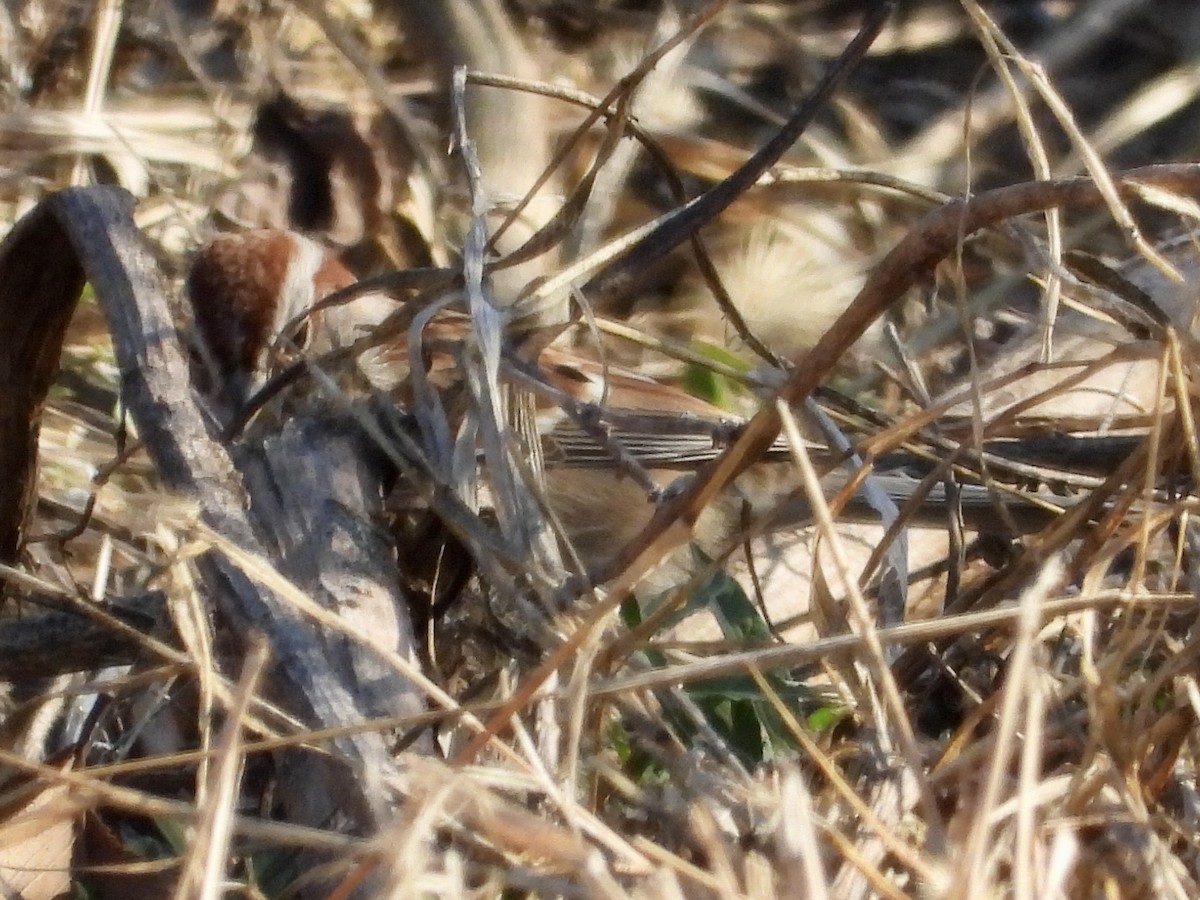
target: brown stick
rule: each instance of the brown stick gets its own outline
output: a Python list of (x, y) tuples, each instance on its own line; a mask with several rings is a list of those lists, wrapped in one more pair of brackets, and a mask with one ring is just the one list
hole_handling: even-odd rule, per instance
[[(1093, 209), (1106, 202), (1093, 180), (1084, 177), (1052, 181), (1037, 181), (988, 191), (969, 199), (953, 201), (926, 215), (876, 267), (853, 302), (809, 353), (794, 361), (795, 368), (777, 396), (793, 407), (811, 395), (835, 364), (874, 321), (924, 277), (967, 236), (1016, 216), (1052, 208)], [(644, 570), (688, 538), (701, 511), (771, 447), (781, 428), (774, 404), (767, 404), (747, 425), (737, 440), (718, 458), (704, 468), (688, 488), (663, 506), (637, 539), (617, 555), (604, 574), (609, 580), (622, 575), (620, 586), (631, 585)], [(1124, 199), (1135, 199), (1137, 184), (1146, 184), (1162, 190), (1184, 194), (1200, 193), (1200, 164), (1157, 165), (1131, 170), (1115, 178)]]
[[(216, 424), (203, 414), (192, 388), (189, 363), (176, 331), (176, 317), (155, 258), (133, 220), (131, 197), (117, 188), (67, 189), (46, 199), (19, 225), (0, 256), (0, 281), (10, 305), (16, 302), (14, 283), (30, 289), (23, 299), (50, 297), (55, 315), (31, 320), (45, 329), (26, 342), (38, 352), (26, 354), (40, 374), (8, 408), (14, 422), (40, 406), (61, 346), (60, 325), (71, 312), (85, 273), (108, 320), (121, 376), (122, 397), (166, 487), (196, 500), (203, 522), (240, 556), (266, 561), (310, 598), (354, 622), (392, 654), (414, 661), (415, 642), (393, 571), (384, 571), (395, 553), (369, 505), (380, 502), (387, 471), (355, 427), (328, 410), (297, 417), (274, 435), (262, 436), (235, 459), (217, 437)], [(377, 652), (339, 633), (328, 634), (282, 596), (249, 577), (240, 565), (222, 553), (208, 552), (196, 563), (234, 638), (249, 646), (255, 633), (267, 636), (272, 654), (271, 691), (280, 704), (305, 725), (318, 729), (356, 726), (377, 716), (414, 714), (423, 709), (423, 696)], [(291, 793), (310, 804), (294, 820), (320, 826), (338, 809), (360, 830), (373, 831), (390, 804), (373, 789), (394, 768), (387, 739), (368, 731), (332, 739), (332, 757), (303, 756), (309, 766), (305, 788)], [(33, 443), (7, 462), (14, 468), (31, 458)], [(27, 269), (14, 255), (20, 249), (36, 264)], [(390, 631), (373, 625), (386, 618)]]

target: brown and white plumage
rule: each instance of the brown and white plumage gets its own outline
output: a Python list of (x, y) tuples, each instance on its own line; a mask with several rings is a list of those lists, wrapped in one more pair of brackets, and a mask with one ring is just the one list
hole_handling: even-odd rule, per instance
[[(578, 554), (589, 568), (607, 561), (615, 550), (638, 533), (655, 511), (653, 496), (682, 474), (719, 454), (741, 422), (722, 410), (674, 386), (549, 345), (528, 359), (518, 349), (504, 355), (500, 377), (514, 388), (532, 393), (546, 462), (545, 485), (550, 504)], [(323, 354), (351, 346), (402, 305), (383, 294), (367, 293), (338, 306), (320, 305), (323, 298), (354, 283), (354, 277), (314, 241), (286, 231), (256, 231), (219, 237), (197, 252), (186, 282), (197, 326), (206, 347), (214, 396), (235, 412), (295, 352), (272, 355), (296, 347), (319, 364)], [(412, 357), (419, 354), (421, 372), (447, 410), (461, 409), (466, 387), (458, 364), (473, 348), (472, 321), (462, 312), (442, 307), (402, 334), (367, 350), (357, 367), (375, 389), (388, 391), (402, 407), (412, 403)], [(759, 514), (792, 491), (798, 482), (785, 443), (772, 453), (781, 462), (753, 467), (695, 523), (697, 540), (707, 553), (719, 553), (750, 517)], [(904, 491), (916, 483), (902, 476)]]
[(395, 302), (380, 294), (367, 294), (348, 303), (314, 312), (314, 306), (331, 294), (356, 282), (356, 278), (318, 243), (294, 232), (267, 229), (217, 236), (193, 257), (185, 285), (217, 394), (231, 406), (241, 406), (275, 366), (271, 354), (283, 337), (314, 356), (347, 346), (395, 310)]

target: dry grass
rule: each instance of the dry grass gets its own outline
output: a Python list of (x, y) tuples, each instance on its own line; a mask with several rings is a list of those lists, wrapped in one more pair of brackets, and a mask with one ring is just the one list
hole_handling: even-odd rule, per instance
[[(162, 590), (173, 627), (147, 638), (137, 664), (6, 684), (0, 721), (0, 879), (26, 896), (284, 895), (663, 897), (1190, 897), (1200, 895), (1200, 688), (1197, 684), (1194, 372), (1193, 295), (1160, 272), (1166, 260), (1194, 280), (1194, 247), (1167, 253), (1160, 238), (1194, 225), (1196, 205), (1167, 186), (1131, 188), (1107, 172), (1197, 157), (1200, 17), (1190, 2), (993, 4), (998, 25), (974, 4), (929, 1), (894, 20), (855, 75), (789, 153), (705, 231), (715, 268), (750, 329), (787, 360), (799, 360), (896, 245), (947, 199), (1036, 180), (1090, 174), (1095, 198), (995, 217), (880, 315), (831, 379), (875, 411), (846, 425), (866, 454), (915, 445), (943, 460), (988, 438), (1072, 428), (1139, 436), (1123, 464), (1037, 463), (1080, 505), (1020, 536), (902, 527), (913, 584), (890, 590), (861, 577), (882, 533), (829, 519), (796, 534), (759, 536), (723, 570), (713, 565), (657, 606), (624, 570), (564, 611), (536, 608), (497, 572), (545, 574), (546, 559), (481, 560), (456, 605), (427, 629), (427, 715), (360, 724), (405, 739), (436, 734), (436, 747), (400, 749), (396, 774), (357, 773), (394, 816), (373, 835), (280, 822), (274, 765), (282, 748), (329, 743), (269, 708), (259, 691), (271, 648), (237, 658), (192, 563), (201, 552), (226, 553), (264, 581), (275, 576), (198, 522), (194, 499), (167, 495), (144, 451), (123, 454), (117, 375), (103, 319), (86, 296), (68, 335), (61, 374), (42, 420), (39, 510), (21, 565), (4, 571), (12, 591), (105, 600)], [(272, 2), (251, 18), (239, 4), (27, 2), (0, 7), (0, 219), (5, 229), (48, 192), (72, 184), (114, 180), (138, 195), (137, 219), (171, 273), (214, 227), (291, 226), (319, 234), (364, 275), (458, 260), (465, 203), (433, 114), (439, 74), (422, 59), (431, 39), (384, 15), (384, 4)], [(549, 92), (546, 146), (571, 148), (549, 195), (569, 195), (598, 152), (613, 154), (579, 226), (564, 238), (542, 275), (594, 271), (610, 242), (677, 206), (672, 179), (691, 197), (731, 174), (777, 129), (858, 27), (848, 3), (731, 3), (682, 51), (667, 55), (631, 108), (671, 166), (668, 178), (644, 152), (605, 147), (606, 123), (576, 134), (589, 106), (682, 24), (656, 3), (513, 2), (532, 66), (517, 75)], [(637, 290), (588, 313), (634, 325), (642, 344), (608, 336), (609, 356), (687, 383), (743, 414), (759, 404), (740, 382), (782, 383), (727, 322), (692, 255), (674, 251), (643, 273)], [(1011, 388), (1029, 415), (1003, 415), (1007, 357), (1035, 365), (1039, 352), (1092, 327), (1071, 305), (1117, 311), (1122, 359), (1139, 361), (1150, 386), (1112, 421), (1083, 407), (1081, 397), (1128, 387), (1063, 386), (1063, 374)], [(1120, 270), (1168, 309), (1175, 329), (1150, 325), (1077, 275), (1071, 250), (1109, 259), (1141, 254), (1140, 267)], [(498, 136), (524, 153), (525, 121)], [(96, 504), (81, 532), (53, 540), (75, 526), (90, 498)], [(907, 616), (888, 615), (898, 593)]]

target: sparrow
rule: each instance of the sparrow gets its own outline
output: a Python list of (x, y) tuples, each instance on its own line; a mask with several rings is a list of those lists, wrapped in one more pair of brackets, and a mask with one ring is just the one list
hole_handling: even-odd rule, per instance
[[(553, 346), (539, 348), (531, 360), (515, 354), (506, 362), (506, 376), (533, 393), (545, 459), (545, 486), (553, 510), (585, 567), (593, 565), (638, 532), (654, 513), (653, 499), (685, 471), (712, 457), (732, 435), (739, 422), (719, 408), (672, 385)], [(366, 292), (342, 304), (323, 304), (333, 294), (356, 283), (356, 277), (314, 240), (294, 232), (268, 229), (216, 236), (193, 256), (185, 282), (199, 344), (201, 382), (226, 423), (237, 417), (256, 392), (300, 353), (315, 361), (354, 346), (404, 305), (383, 293)], [(389, 392), (403, 405), (410, 402), (410, 360), (416, 353), (422, 360), (421, 373), (448, 399), (464, 389), (456, 377), (456, 355), (471, 332), (467, 314), (449, 308), (438, 311), (420, 330), (418, 347), (404, 334), (365, 351), (354, 365), (372, 388)]]
[[(356, 284), (357, 278), (317, 242), (294, 232), (269, 229), (217, 236), (194, 255), (185, 283), (200, 347), (202, 385), (227, 421), (240, 415), (256, 393), (300, 354), (319, 365), (340, 351), (363, 348), (351, 367), (375, 391), (383, 391), (402, 408), (414, 403), (412, 359), (420, 359), (419, 376), (436, 391), (445, 409), (456, 409), (466, 392), (458, 363), (471, 342), (471, 319), (451, 305), (406, 311), (404, 303), (378, 291), (354, 292), (345, 303), (328, 302), (334, 294)], [(544, 465), (545, 495), (584, 571), (597, 571), (644, 527), (655, 512), (655, 502), (680, 477), (720, 453), (742, 423), (736, 417), (681, 388), (552, 344), (512, 349), (504, 355), (502, 374), (508, 384), (532, 393)], [(791, 497), (790, 512), (776, 517), (776, 528), (808, 521), (808, 503), (795, 498), (798, 479), (791, 448), (781, 440), (694, 524), (694, 543), (709, 557), (723, 554), (747, 523)], [(904, 457), (889, 472), (883, 489), (900, 503), (919, 486), (922, 471), (911, 471), (912, 458)], [(810, 427), (810, 450), (828, 471), (847, 455), (826, 450)], [(409, 327), (373, 343), (372, 336), (403, 310), (408, 313)], [(982, 488), (965, 501), (983, 511), (996, 501)], [(848, 472), (835, 471), (833, 490), (845, 482)], [(927, 506), (939, 505), (936, 487)], [(878, 521), (873, 506), (866, 517)]]

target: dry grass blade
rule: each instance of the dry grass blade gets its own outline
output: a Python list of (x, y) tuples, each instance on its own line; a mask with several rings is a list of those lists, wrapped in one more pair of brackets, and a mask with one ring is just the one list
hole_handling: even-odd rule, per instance
[(772, 166), (806, 129), (841, 82), (861, 59), (884, 26), (894, 7), (892, 2), (880, 2), (870, 11), (854, 40), (849, 44), (802, 105), (756, 154), (715, 188), (678, 210), (630, 248), (629, 252), (597, 274), (584, 289), (586, 293), (596, 298), (621, 292), (629, 280), (651, 260), (666, 253), (714, 218)]
[[(46, 204), (46, 220), (71, 242), (70, 259), (78, 258), (110, 318), (118, 354), (128, 373), (126, 399), (166, 482), (200, 497), (202, 516), (221, 532), (251, 552), (266, 557), (247, 520), (229, 456), (217, 446), (186, 387), (190, 384), (187, 363), (178, 344), (164, 338), (148, 344), (147, 335), (176, 333), (156, 268), (148, 260), (143, 240), (130, 219), (126, 202), (119, 194), (95, 189), (62, 193)], [(321, 725), (348, 724), (360, 718), (359, 703), (370, 702), (337, 666), (306, 623), (273, 596), (256, 590), (237, 567), (211, 554), (209, 575), (227, 600), (226, 612), (245, 625), (271, 634), (278, 675), (292, 684), (291, 703), (299, 703), (301, 717)], [(387, 771), (383, 742), (376, 734), (340, 738), (341, 751), (351, 767)], [(356, 816), (370, 818), (372, 804), (360, 796)], [(279, 536), (287, 532), (286, 518), (270, 521)], [(402, 702), (407, 687), (391, 693), (388, 703)], [(328, 788), (331, 796), (344, 795), (345, 788)], [(411, 630), (406, 651), (401, 637), (400, 652), (411, 652)], [(292, 481), (301, 470), (293, 468)]]
[(240, 747), (245, 715), (256, 692), (267, 662), (267, 646), (262, 644), (246, 658), (246, 669), (238, 686), (234, 703), (222, 734), (214, 747), (217, 765), (210, 770), (210, 784), (201, 801), (209, 812), (198, 828), (176, 890), (178, 897), (193, 896), (212, 900), (223, 895), (226, 865), (229, 854), (237, 792), (244, 762)]
[[(1200, 186), (1195, 67), (1200, 6), (1180, 0), (1057, 0), (1053, 3), (693, 3), (539, 0), (344, 2), (81, 4), (0, 4), (0, 223), (0, 437), (0, 766), (4, 791), (0, 880), (28, 895), (343, 897), (861, 898), (948, 895), (1175, 897), (1200, 896), (1198, 625), (1200, 441), (1195, 433)], [(213, 246), (249, 247), (251, 294), (214, 298), (192, 275)]]
[[(1103, 194), (1088, 178), (1063, 181), (1038, 182), (986, 192), (966, 201), (956, 201), (927, 216), (875, 269), (853, 303), (812, 350), (800, 360), (777, 396), (786, 404), (795, 405), (806, 399), (857, 339), (923, 273), (928, 271), (957, 245), (963, 237), (1019, 214), (1057, 206), (1088, 209), (1105, 201)], [(700, 473), (691, 487), (662, 508), (633, 548), (614, 560), (609, 574), (636, 581), (646, 566), (686, 539), (690, 522), (747, 467), (757, 461), (779, 434), (779, 420), (773, 408), (768, 407), (751, 421), (733, 445)], [(1183, 165), (1154, 167), (1124, 174), (1129, 182), (1144, 180), (1183, 192), (1200, 187), (1200, 168)]]

